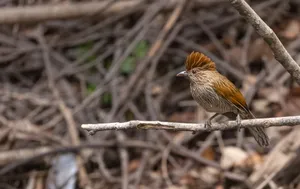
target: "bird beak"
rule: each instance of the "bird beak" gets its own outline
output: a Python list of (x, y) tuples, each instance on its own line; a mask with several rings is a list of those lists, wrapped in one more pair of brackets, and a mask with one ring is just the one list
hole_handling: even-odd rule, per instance
[(186, 71), (183, 71), (179, 73), (175, 76), (180, 77), (186, 77), (188, 75)]

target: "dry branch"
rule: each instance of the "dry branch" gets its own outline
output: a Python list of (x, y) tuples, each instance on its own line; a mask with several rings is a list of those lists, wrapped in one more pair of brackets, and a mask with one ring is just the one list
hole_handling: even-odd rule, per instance
[[(114, 13), (115, 14), (121, 11), (131, 9), (147, 3), (145, 0), (132, 0), (120, 1), (108, 0), (106, 1), (93, 2), (73, 3), (66, 3), (39, 5), (20, 7), (10, 7), (0, 8), (0, 24), (11, 24), (29, 22), (35, 22), (56, 19), (66, 19), (82, 17), (92, 16), (96, 14), (100, 14), (105, 15)], [(226, 0), (205, 0), (207, 1), (196, 2), (196, 5), (205, 7), (225, 1)], [(165, 8), (168, 9), (173, 8), (178, 3), (183, 0), (170, 0)]]
[(72, 152), (73, 153), (78, 153), (84, 150), (92, 149), (107, 148), (113, 147), (113, 148), (117, 147), (138, 148), (148, 149), (149, 150), (160, 151), (161, 149), (155, 145), (146, 142), (135, 140), (127, 140), (122, 143), (111, 141), (104, 140), (96, 143), (83, 144), (79, 145), (65, 146), (55, 148), (48, 146), (38, 148), (34, 149), (30, 148), (31, 149), (18, 149), (14, 150), (2, 151), (0, 155), (0, 165), (6, 165), (0, 169), (0, 175), (3, 175), (16, 168), (25, 164), (41, 160), (43, 157), (47, 157), (58, 154), (68, 153)]
[(51, 151), (51, 147), (49, 147), (45, 146), (47, 147), (43, 147), (31, 149), (19, 149), (7, 151), (2, 151), (0, 155), (0, 165), (6, 165), (9, 163), (20, 160), (21, 159), (25, 159), (38, 154), (46, 153), (50, 151)]
[(288, 71), (297, 82), (299, 85), (300, 83), (300, 68), (299, 66), (287, 51), (272, 29), (264, 22), (248, 4), (243, 0), (229, 0), (229, 1), (232, 5), (240, 14), (245, 19), (253, 26), (256, 31), (266, 42), (270, 47), (274, 54), (275, 59)]
[(42, 5), (23, 7), (12, 7), (4, 8), (0, 9), (0, 24), (9, 24), (27, 22), (32, 22), (48, 20), (55, 19), (63, 19), (79, 17), (92, 16), (99, 13), (104, 14), (114, 13), (119, 11), (128, 9), (133, 8), (143, 3), (143, 1), (135, 0), (130, 0), (132, 1), (119, 2), (109, 5), (112, 1), (89, 2), (85, 3), (76, 3), (70, 4), (70, 3), (51, 5)]
[(299, 151), (300, 145), (300, 128), (296, 128), (298, 129), (295, 129), (280, 140), (277, 144), (267, 156), (262, 164), (259, 169), (252, 173), (248, 180), (253, 186), (256, 186), (264, 182), (265, 178), (265, 177), (269, 177), (278, 175), (279, 173), (283, 173), (288, 176), (291, 176), (292, 172), (290, 171), (283, 171), (286, 170), (291, 170), (296, 166), (292, 163), (299, 159), (299, 154), (296, 152)]
[[(236, 121), (231, 121), (224, 123), (213, 123), (211, 129), (205, 128), (204, 123), (194, 124), (196, 123), (183, 123), (173, 122), (151, 121), (145, 121), (134, 120), (126, 122), (103, 123), (95, 124), (82, 124), (81, 127), (86, 130), (91, 132), (93, 134), (98, 131), (109, 130), (114, 130), (137, 129), (150, 129), (163, 130), (186, 131), (203, 131), (224, 130), (231, 129), (236, 128), (236, 130), (239, 126)], [(241, 120), (241, 127), (243, 128), (261, 126), (267, 127), (276, 126), (294, 126), (300, 124), (300, 116), (291, 116), (287, 117), (267, 118), (261, 119), (257, 119)]]

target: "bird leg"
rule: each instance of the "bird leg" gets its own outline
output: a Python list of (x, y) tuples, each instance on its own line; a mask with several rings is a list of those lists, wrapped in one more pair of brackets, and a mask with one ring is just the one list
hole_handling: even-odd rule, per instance
[(237, 126), (239, 132), (241, 129), (241, 118), (239, 114), (237, 114), (236, 120), (238, 127)]
[(215, 113), (214, 115), (207, 119), (204, 125), (204, 129), (205, 128), (211, 129), (212, 127), (212, 122), (211, 124), (212, 119), (214, 119), (217, 115), (218, 117), (219, 113)]

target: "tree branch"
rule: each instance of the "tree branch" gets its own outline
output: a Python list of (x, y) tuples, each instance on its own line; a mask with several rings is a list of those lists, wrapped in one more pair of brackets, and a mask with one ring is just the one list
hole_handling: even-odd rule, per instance
[[(75, 3), (64, 3), (52, 4), (36, 5), (17, 7), (0, 7), (0, 24), (10, 24), (32, 22), (37, 22), (56, 19), (64, 19), (79, 18), (84, 17), (93, 16), (97, 14), (105, 15), (114, 14), (114, 15), (120, 11), (127, 10), (139, 7), (147, 4), (147, 1), (143, 0), (129, 0), (123, 1), (109, 0), (96, 1)], [(209, 0), (203, 1), (196, 1), (195, 4), (199, 7), (204, 7), (213, 5), (219, 3), (219, 0)], [(177, 5), (181, 0), (170, 0), (164, 9), (170, 9)], [(143, 10), (144, 9), (148, 6), (144, 6)]]
[(10, 24), (28, 22), (33, 22), (49, 20), (56, 19), (65, 19), (81, 17), (92, 16), (99, 13), (104, 14), (114, 13), (119, 11), (129, 9), (141, 5), (144, 1), (138, 1), (134, 0), (123, 2), (122, 1), (114, 3), (112, 0), (105, 1), (94, 2), (72, 3), (66, 3), (42, 5), (38, 5), (22, 7), (6, 7), (0, 9), (0, 24)]
[[(196, 123), (183, 123), (173, 122), (151, 121), (147, 121), (133, 120), (126, 122), (103, 123), (95, 124), (82, 124), (81, 127), (86, 130), (93, 134), (98, 131), (111, 130), (115, 130), (138, 129), (151, 129), (162, 130), (185, 131), (211, 131), (218, 130), (237, 129), (239, 126), (236, 121), (231, 121), (224, 123), (213, 123), (211, 129), (204, 127), (204, 123), (194, 124)], [(288, 117), (266, 118), (261, 119), (257, 119), (241, 120), (241, 128), (246, 128), (260, 126), (266, 127), (277, 126), (295, 126), (300, 124), (300, 116), (292, 116)]]
[(229, 0), (229, 1), (232, 5), (247, 22), (251, 24), (259, 35), (263, 38), (270, 47), (274, 54), (275, 59), (288, 71), (297, 82), (299, 85), (300, 83), (300, 68), (299, 66), (293, 59), (287, 51), (272, 29), (264, 22), (248, 4), (243, 0)]

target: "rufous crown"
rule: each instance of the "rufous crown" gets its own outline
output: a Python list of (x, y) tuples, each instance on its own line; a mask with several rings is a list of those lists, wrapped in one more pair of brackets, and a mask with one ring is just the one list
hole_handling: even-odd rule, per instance
[(216, 70), (216, 67), (214, 62), (208, 57), (202, 53), (193, 51), (190, 55), (188, 55), (186, 60), (185, 62), (186, 70), (188, 71), (194, 68), (199, 67), (201, 69), (205, 70), (209, 70), (213, 71)]

